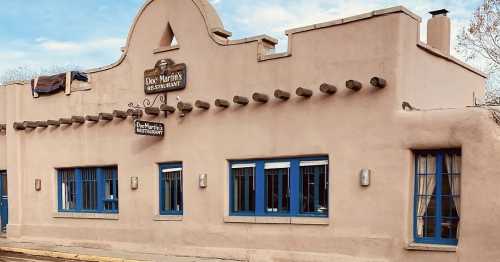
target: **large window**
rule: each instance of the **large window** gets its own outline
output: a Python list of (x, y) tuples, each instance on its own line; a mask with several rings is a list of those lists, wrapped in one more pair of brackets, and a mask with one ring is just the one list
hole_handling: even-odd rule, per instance
[(160, 215), (182, 215), (183, 211), (183, 193), (182, 175), (183, 171), (181, 163), (174, 163), (170, 164), (164, 164), (160, 165)]
[(117, 167), (95, 167), (58, 169), (58, 209), (62, 212), (75, 212), (118, 213), (118, 182)]
[(234, 161), (230, 161), (230, 215), (282, 216), (328, 216), (329, 185), (328, 166), (328, 161), (326, 157), (312, 157), (304, 158)]
[(416, 242), (438, 244), (457, 244), (459, 232), (460, 202), (461, 150), (435, 150), (433, 151), (415, 151), (415, 189), (414, 193), (415, 197), (414, 209), (414, 237)]

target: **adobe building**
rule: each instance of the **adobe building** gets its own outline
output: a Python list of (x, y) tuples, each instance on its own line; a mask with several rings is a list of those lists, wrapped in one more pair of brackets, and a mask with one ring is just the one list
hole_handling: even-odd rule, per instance
[(424, 44), (419, 38), (421, 18), (403, 7), (395, 7), (287, 31), (288, 49), (283, 53), (274, 53), (276, 39), (263, 35), (233, 41), (212, 6), (205, 0), (148, 0), (140, 10), (132, 26), (121, 58), (112, 65), (88, 71), (87, 82), (78, 80), (73, 74), (35, 79), (31, 82), (10, 83), (0, 89), (0, 121), (2, 128), (0, 139), (0, 167), (4, 192), (2, 199), (2, 219), (8, 238), (14, 240), (47, 241), (60, 244), (260, 261), (500, 261), (500, 199), (497, 195), (500, 182), (500, 172), (497, 166), (500, 147), (497, 109), (477, 105), (474, 98), (483, 96), (486, 75), (450, 56), (450, 23), (445, 10), (436, 11), (428, 24), (428, 41)]

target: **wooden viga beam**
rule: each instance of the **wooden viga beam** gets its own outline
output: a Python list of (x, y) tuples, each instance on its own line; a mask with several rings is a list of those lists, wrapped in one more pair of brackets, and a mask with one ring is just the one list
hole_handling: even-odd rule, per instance
[(72, 125), (73, 123), (72, 119), (70, 118), (60, 118), (59, 120), (60, 124), (67, 125)]
[(247, 97), (239, 96), (234, 96), (233, 98), (233, 102), (237, 104), (245, 106), (245, 105), (249, 104), (249, 99)]
[(6, 124), (0, 124), (0, 131), (6, 131)]
[(47, 128), (49, 125), (47, 121), (38, 121), (36, 122), (37, 126), (37, 127), (42, 128)]
[(195, 107), (196, 107), (203, 110), (209, 110), (210, 108), (210, 103), (209, 103), (205, 101), (200, 100), (196, 100), (195, 103)]
[(225, 108), (229, 108), (230, 106), (230, 102), (224, 99), (216, 99), (214, 103), (216, 107)]
[(162, 111), (166, 113), (164, 114), (171, 113), (169, 114), (175, 113), (176, 109), (175, 107), (165, 104), (162, 104), (160, 107), (160, 111)]
[(320, 85), (320, 91), (325, 94), (332, 95), (336, 93), (337, 92), (337, 88), (336, 86), (325, 83), (324, 83)]
[(134, 118), (141, 118), (143, 115), (143, 111), (140, 109), (128, 109), (127, 112), (128, 115)]
[(351, 90), (356, 91), (356, 92), (362, 89), (362, 84), (359, 82), (355, 80), (350, 80), (346, 81), (346, 87)]
[(270, 100), (269, 99), (268, 95), (261, 93), (256, 92), (252, 95), (252, 99), (256, 102), (261, 103), (266, 103)]
[(34, 129), (38, 127), (36, 122), (34, 121), (24, 121), (23, 124), (25, 128)]
[(193, 110), (193, 106), (189, 103), (183, 102), (179, 102), (177, 105), (177, 107), (179, 110), (180, 111), (185, 114), (185, 113), (189, 113)]
[(97, 115), (86, 115), (85, 117), (86, 121), (93, 122), (99, 122), (99, 116)]
[(47, 124), (54, 127), (59, 127), (60, 125), (60, 121), (56, 120), (47, 120)]
[(72, 119), (72, 122), (76, 124), (80, 124), (80, 125), (85, 123), (85, 118), (82, 116), (72, 116), (71, 121)]
[(16, 130), (25, 130), (26, 128), (22, 122), (14, 122), (13, 124), (13, 128)]
[(375, 87), (380, 88), (385, 88), (387, 84), (387, 81), (385, 79), (378, 77), (372, 77), (370, 81), (370, 84)]
[(100, 113), (99, 114), (99, 119), (106, 121), (112, 121), (114, 118), (113, 114), (109, 113), (106, 113), (102, 112)]
[(113, 116), (120, 119), (127, 119), (128, 115), (126, 111), (116, 110), (113, 111)]
[(276, 90), (275, 90), (274, 94), (275, 98), (285, 101), (290, 99), (291, 95), (289, 92), (278, 89)]
[(296, 95), (301, 97), (308, 98), (312, 97), (313, 93), (313, 91), (312, 90), (300, 87), (296, 89)]
[(147, 115), (158, 116), (160, 113), (160, 109), (157, 107), (146, 107), (144, 110), (144, 111)]

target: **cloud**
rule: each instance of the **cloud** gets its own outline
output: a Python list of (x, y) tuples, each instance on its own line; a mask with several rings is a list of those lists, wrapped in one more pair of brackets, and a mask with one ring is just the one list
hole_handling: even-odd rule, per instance
[(111, 49), (115, 48), (117, 50), (125, 43), (125, 39), (119, 38), (102, 38), (79, 42), (65, 41), (51, 40), (44, 38), (37, 38), (36, 40), (41, 48), (45, 50), (45, 51), (63, 53), (85, 53), (97, 50), (98, 49)]
[[(228, 16), (229, 21), (224, 21), (229, 27), (238, 28), (234, 33), (236, 37), (246, 37), (250, 35), (269, 34), (279, 39), (278, 51), (285, 51), (287, 39), (283, 32), (288, 29), (329, 21), (389, 7), (401, 5), (405, 6), (424, 18), (421, 27), (421, 39), (426, 40), (426, 29), (425, 22), (430, 16), (429, 11), (443, 8), (447, 8), (450, 12), (450, 16), (452, 20), (452, 44), (455, 43), (456, 36), (464, 26), (468, 23), (475, 7), (479, 5), (479, 0), (470, 1), (422, 0), (374, 0), (370, 1), (362, 0), (276, 0), (260, 1), (242, 0), (236, 5), (231, 7), (235, 9), (230, 11), (232, 14)], [(223, 7), (219, 6), (218, 9), (225, 11)]]
[(222, 0), (210, 0), (210, 2), (212, 5), (216, 5), (220, 3)]

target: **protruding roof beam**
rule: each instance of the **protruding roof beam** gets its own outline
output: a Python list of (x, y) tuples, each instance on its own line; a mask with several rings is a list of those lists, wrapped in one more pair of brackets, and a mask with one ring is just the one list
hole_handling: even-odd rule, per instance
[(229, 101), (222, 99), (216, 99), (215, 102), (215, 106), (222, 108), (226, 108), (230, 107), (230, 105)]
[(310, 98), (313, 94), (313, 91), (312, 90), (300, 87), (296, 89), (296, 95), (302, 97), (306, 98)]
[(276, 89), (274, 93), (275, 98), (285, 101), (289, 99), (291, 96), (290, 92), (285, 91), (278, 89)]
[(239, 96), (234, 96), (233, 98), (233, 102), (240, 105), (247, 105), (249, 103), (249, 99), (247, 97)]
[(387, 84), (387, 81), (385, 79), (378, 77), (373, 77), (372, 79), (371, 77), (370, 84), (373, 86), (379, 88), (385, 88)]
[(324, 83), (320, 85), (320, 91), (325, 94), (332, 95), (336, 93), (337, 92), (337, 88), (336, 86), (325, 83)]
[(257, 102), (260, 103), (266, 103), (270, 100), (269, 99), (268, 95), (256, 92), (252, 95), (252, 99)]
[(195, 102), (195, 106), (200, 109), (205, 110), (211, 109), (210, 108), (210, 103), (206, 102), (207, 101), (198, 100), (196, 101)]
[(362, 89), (362, 84), (359, 82), (355, 80), (350, 80), (346, 81), (346, 86), (347, 88), (357, 92), (358, 91)]

